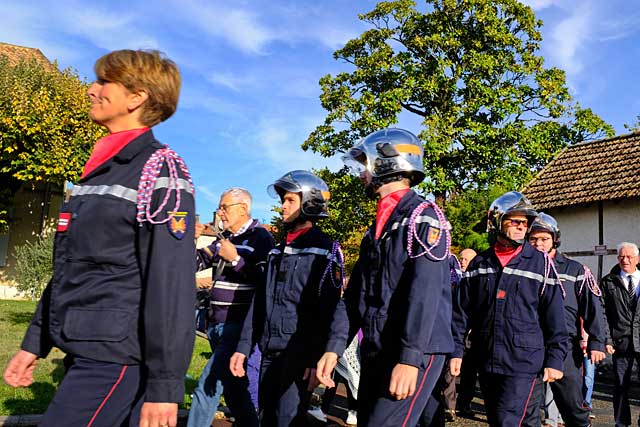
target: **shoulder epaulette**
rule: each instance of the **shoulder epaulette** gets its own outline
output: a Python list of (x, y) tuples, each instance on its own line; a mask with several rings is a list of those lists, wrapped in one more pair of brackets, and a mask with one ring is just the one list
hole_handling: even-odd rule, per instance
[[(435, 261), (440, 261), (448, 258), (450, 254), (451, 238), (451, 234), (449, 229), (448, 222), (440, 208), (434, 202), (426, 201), (419, 204), (413, 211), (409, 219), (409, 229), (407, 233), (407, 250), (410, 258), (417, 258), (426, 254)], [(416, 225), (418, 218), (423, 211), (430, 207), (433, 209), (440, 225), (441, 229), (434, 238), (434, 242), (428, 242), (429, 245), (421, 240), (418, 234)], [(432, 251), (433, 248), (437, 247), (443, 237), (443, 232), (445, 240), (445, 250), (442, 256), (436, 256)], [(418, 243), (423, 251), (414, 255), (413, 248), (413, 244), (414, 240)]]
[[(179, 167), (188, 182), (188, 189), (190, 193), (195, 194), (194, 186), (188, 170), (183, 160), (177, 153), (167, 146), (164, 148), (156, 150), (148, 159), (143, 168), (138, 187), (137, 196), (137, 211), (136, 220), (141, 224), (146, 221), (152, 224), (161, 224), (170, 221), (174, 212), (179, 212), (181, 200), (181, 180), (178, 175), (177, 167)], [(167, 164), (169, 175), (166, 186), (167, 190), (161, 203), (154, 213), (151, 212), (151, 206), (152, 194), (156, 186), (160, 173), (165, 162)], [(174, 208), (164, 220), (156, 221), (154, 219), (165, 207), (168, 202), (170, 195), (174, 190), (176, 194), (176, 202)]]

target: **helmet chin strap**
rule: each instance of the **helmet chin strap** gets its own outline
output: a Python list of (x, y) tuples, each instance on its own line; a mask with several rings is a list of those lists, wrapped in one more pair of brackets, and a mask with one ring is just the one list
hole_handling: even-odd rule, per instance
[(287, 232), (292, 231), (297, 225), (305, 223), (307, 221), (309, 221), (313, 222), (311, 218), (309, 218), (301, 212), (300, 212), (298, 216), (292, 221), (288, 222), (283, 222), (283, 229)]
[(388, 183), (400, 181), (406, 177), (401, 173), (393, 175), (380, 177), (372, 177), (371, 183), (365, 186), (365, 193), (368, 198), (373, 199), (377, 199), (377, 192), (380, 187)]
[(506, 241), (506, 246), (510, 246), (511, 247), (516, 248), (523, 245), (525, 241), (525, 239), (523, 239), (515, 240), (507, 236), (504, 232), (500, 231), (499, 233), (498, 231), (498, 236), (502, 238), (503, 240), (502, 244), (504, 244), (504, 241)]

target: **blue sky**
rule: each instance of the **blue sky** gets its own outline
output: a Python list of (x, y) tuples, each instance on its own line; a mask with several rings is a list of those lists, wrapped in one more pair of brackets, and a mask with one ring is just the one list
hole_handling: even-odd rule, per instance
[[(125, 48), (155, 48), (163, 51), (180, 65), (183, 77), (183, 88), (177, 114), (154, 130), (160, 140), (171, 145), (187, 161), (196, 185), (198, 212), (203, 220), (209, 220), (224, 188), (237, 185), (247, 188), (254, 196), (253, 216), (265, 220), (272, 216), (270, 209), (274, 202), (266, 193), (266, 186), (288, 170), (327, 166), (335, 169), (341, 165), (338, 159), (326, 159), (300, 149), (300, 145), (325, 116), (318, 99), (320, 92), (318, 81), (323, 75), (350, 69), (347, 65), (334, 60), (331, 53), (368, 27), (357, 19), (357, 14), (372, 9), (376, 2), (345, 0), (269, 0), (200, 1), (182, 0), (81, 2), (77, 1), (5, 0), (0, 3), (0, 41), (39, 49), (51, 60), (58, 60), (61, 67), (72, 67), (89, 80), (93, 79), (93, 62), (110, 50)], [(572, 95), (585, 107), (590, 107), (614, 127), (617, 133), (625, 133), (624, 123), (632, 123), (640, 112), (640, 100), (637, 77), (640, 73), (640, 12), (632, 1), (625, 0), (526, 0), (544, 22), (542, 52), (547, 66), (557, 66), (565, 70)]]

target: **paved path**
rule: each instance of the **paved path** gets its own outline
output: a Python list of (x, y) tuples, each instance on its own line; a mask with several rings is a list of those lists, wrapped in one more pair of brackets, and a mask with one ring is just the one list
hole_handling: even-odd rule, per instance
[[(597, 417), (593, 420), (592, 427), (610, 427), (614, 425), (613, 417), (612, 398), (612, 384), (597, 379), (594, 390), (593, 399), (594, 412), (592, 413)], [(346, 425), (343, 421), (346, 417), (346, 399), (344, 389), (341, 383), (328, 421), (326, 425), (310, 417), (308, 427), (320, 427), (324, 426), (333, 427)], [(447, 423), (447, 427), (483, 427), (488, 426), (485, 415), (479, 390), (477, 390), (472, 406), (477, 415), (473, 418), (464, 418), (460, 417), (454, 422)], [(632, 420), (637, 420), (640, 412), (640, 387), (634, 387), (631, 394)], [(212, 425), (215, 427), (231, 427), (232, 424), (223, 420), (218, 420)]]

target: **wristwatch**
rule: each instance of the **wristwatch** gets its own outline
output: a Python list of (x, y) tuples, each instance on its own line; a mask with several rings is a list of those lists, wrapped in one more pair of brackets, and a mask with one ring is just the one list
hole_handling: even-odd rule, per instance
[(239, 255), (237, 255), (236, 258), (234, 258), (231, 262), (231, 264), (234, 268), (237, 265), (241, 258), (241, 256)]

